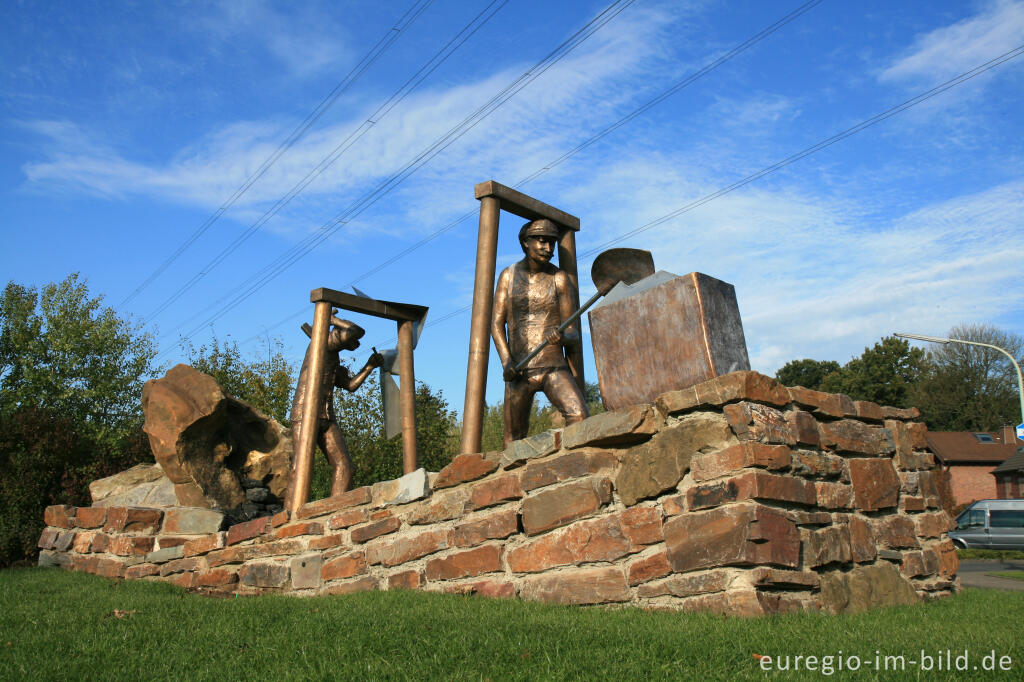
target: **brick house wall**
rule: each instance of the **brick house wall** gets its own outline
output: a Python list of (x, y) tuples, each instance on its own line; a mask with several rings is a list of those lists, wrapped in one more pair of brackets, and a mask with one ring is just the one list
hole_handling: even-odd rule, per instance
[(967, 465), (957, 464), (949, 467), (954, 502), (957, 506), (983, 499), (993, 499), (997, 497), (997, 490), (995, 477), (991, 474), (996, 465)]

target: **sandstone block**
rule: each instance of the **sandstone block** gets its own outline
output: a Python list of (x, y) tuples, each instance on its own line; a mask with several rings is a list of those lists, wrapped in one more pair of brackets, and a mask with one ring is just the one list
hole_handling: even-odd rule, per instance
[(795, 567), (799, 564), (800, 538), (795, 524), (779, 511), (753, 503), (744, 503), (701, 512), (692, 512), (666, 521), (664, 531), (669, 561), (674, 571), (678, 572), (729, 565), (770, 564)]
[(312, 553), (294, 557), (290, 562), (291, 589), (319, 589), (323, 560), (323, 555), (319, 553)]
[(704, 481), (713, 479), (746, 467), (756, 467), (777, 470), (788, 468), (791, 462), (791, 449), (784, 445), (768, 445), (757, 442), (748, 441), (730, 446), (716, 452), (695, 455), (690, 463), (690, 469), (695, 481)]
[(774, 379), (753, 371), (740, 371), (730, 373), (701, 383), (686, 389), (665, 393), (657, 398), (656, 403), (659, 410), (666, 414), (675, 414), (703, 406), (716, 406), (735, 401), (744, 400), (781, 406), (789, 403), (789, 393), (783, 385)]
[(167, 533), (175, 533), (195, 535), (214, 533), (220, 530), (224, 521), (224, 513), (215, 510), (200, 508), (186, 508), (182, 507), (165, 510), (162, 532)]
[(524, 532), (532, 535), (564, 525), (574, 520), (591, 514), (611, 500), (611, 483), (605, 478), (598, 476), (593, 476), (551, 488), (547, 488), (525, 499), (522, 506), (522, 520)]
[(923, 554), (919, 551), (912, 551), (903, 553), (903, 558), (900, 569), (906, 577), (911, 578), (925, 576), (927, 572), (925, 567)]
[(230, 546), (259, 536), (270, 531), (270, 517), (262, 517), (228, 527), (226, 539), (226, 545)]
[(229, 547), (209, 553), (206, 557), (207, 564), (211, 568), (227, 564), (239, 563), (253, 559), (280, 556), (292, 556), (306, 552), (306, 545), (302, 540), (288, 539), (252, 545)]
[(427, 497), (431, 493), (425, 468), (420, 468), (395, 480), (376, 483), (372, 486), (372, 498), (375, 506), (384, 506), (404, 504)]
[(562, 444), (565, 449), (573, 449), (585, 446), (598, 446), (621, 445), (641, 442), (647, 439), (657, 431), (659, 423), (658, 417), (649, 405), (637, 405), (631, 407), (602, 413), (566, 427), (562, 435)]
[(520, 477), (520, 483), (523, 491), (528, 491), (563, 481), (613, 469), (618, 464), (615, 456), (607, 450), (593, 449), (584, 449), (573, 451), (541, 462), (530, 462), (523, 470)]
[(500, 462), (501, 468), (510, 468), (524, 464), (528, 460), (544, 457), (559, 450), (561, 443), (561, 429), (552, 429), (530, 437), (512, 442), (502, 455)]
[(68, 551), (73, 547), (77, 534), (75, 531), (69, 530), (59, 531), (58, 535), (53, 545), (53, 550), (64, 552)]
[(344, 511), (330, 518), (328, 526), (331, 530), (337, 530), (346, 528), (367, 521), (368, 517), (367, 511), (363, 509), (354, 509), (352, 510)]
[(501, 580), (488, 579), (468, 582), (452, 583), (444, 583), (440, 584), (440, 590), (445, 593), (465, 595), (477, 595), (492, 598), (510, 598), (515, 596), (516, 592), (514, 583)]
[(918, 599), (915, 589), (900, 573), (893, 565), (884, 563), (856, 567), (848, 573), (830, 572), (822, 575), (820, 597), (822, 605), (825, 609), (834, 613), (856, 613), (883, 606), (917, 603)]
[(65, 529), (74, 527), (74, 519), (76, 511), (75, 507), (68, 505), (50, 505), (44, 511), (44, 521), (46, 525)]
[(449, 547), (449, 530), (430, 530), (415, 535), (386, 539), (367, 546), (366, 552), (367, 562), (373, 565), (380, 564), (389, 567), (396, 566)]
[(873, 531), (878, 544), (888, 548), (916, 548), (920, 547), (916, 534), (916, 530), (913, 518), (900, 515), (890, 515), (872, 519)]
[(940, 511), (917, 515), (914, 519), (914, 522), (917, 536), (927, 538), (938, 538), (948, 531), (956, 527), (951, 515), (944, 511)]
[(323, 524), (318, 522), (298, 522), (277, 529), (274, 533), (275, 537), (280, 538), (296, 537), (308, 535), (322, 535), (324, 531)]
[(92, 536), (92, 540), (89, 551), (96, 553), (100, 553), (107, 552), (111, 543), (111, 536), (101, 533), (94, 533)]
[(124, 577), (127, 579), (139, 579), (150, 576), (159, 575), (159, 566), (149, 563), (141, 563), (126, 568)]
[(155, 509), (124, 507), (109, 507), (107, 513), (107, 519), (103, 529), (108, 532), (145, 533), (154, 533), (159, 530), (163, 513), (162, 511)]
[(807, 567), (812, 568), (832, 563), (847, 563), (852, 561), (852, 551), (849, 525), (836, 525), (812, 531), (804, 530), (804, 562)]
[(393, 574), (388, 577), (388, 589), (418, 589), (423, 583), (423, 577), (420, 571), (416, 570), (407, 570)]
[(217, 587), (229, 585), (239, 582), (239, 571), (232, 567), (227, 568), (222, 568), (206, 570), (197, 570), (193, 575), (192, 587)]
[(811, 506), (816, 503), (815, 483), (794, 477), (778, 475), (760, 471), (748, 471), (723, 481), (694, 486), (687, 491), (687, 508), (691, 510), (703, 509), (739, 500), (756, 499), (790, 502)]
[(683, 575), (674, 575), (662, 580), (642, 585), (637, 589), (637, 596), (643, 598), (671, 595), (678, 597), (688, 597), (696, 595), (721, 592), (727, 589), (731, 583), (733, 577), (729, 571), (716, 570), (697, 574)]
[(355, 527), (351, 532), (351, 538), (354, 543), (363, 543), (374, 538), (397, 531), (401, 525), (400, 519), (392, 517), (369, 523), (364, 526)]
[(474, 576), (501, 570), (501, 561), (503, 550), (501, 546), (493, 544), (453, 553), (445, 557), (427, 560), (425, 568), (425, 575), (428, 580), (449, 580)]
[(912, 446), (914, 450), (924, 450), (928, 449), (928, 445), (926, 436), (927, 432), (927, 428), (925, 424), (921, 422), (913, 422), (907, 424), (910, 435)]
[(814, 589), (820, 586), (820, 577), (815, 571), (799, 571), (785, 570), (766, 567), (759, 567), (752, 570), (751, 581), (756, 587), (764, 587), (790, 589)]
[(825, 452), (805, 450), (794, 450), (792, 460), (793, 473), (805, 476), (831, 478), (842, 476), (844, 469), (844, 458)]
[(378, 579), (372, 576), (364, 576), (357, 579), (339, 583), (334, 583), (321, 589), (321, 594), (326, 595), (343, 595), (379, 589), (379, 583)]
[(724, 412), (730, 426), (739, 440), (790, 445), (796, 445), (796, 436), (785, 416), (780, 410), (756, 403), (742, 402), (724, 406)]
[(816, 448), (820, 443), (820, 434), (817, 422), (811, 414), (805, 411), (797, 409), (785, 413), (786, 420), (797, 443), (803, 445), (815, 446)]
[(876, 556), (876, 540), (871, 525), (868, 520), (856, 515), (851, 515), (848, 521), (852, 554), (853, 560), (858, 563), (873, 561)]
[(896, 419), (908, 421), (920, 418), (921, 413), (919, 409), (915, 407), (909, 408), (898, 408), (887, 406), (881, 408), (884, 418), (889, 419)]
[(370, 503), (372, 498), (371, 487), (367, 486), (361, 488), (357, 488), (338, 495), (307, 503), (298, 510), (296, 518), (300, 519), (313, 518), (343, 509)]
[(226, 532), (219, 532), (210, 534), (206, 536), (187, 541), (184, 546), (184, 550), (185, 556), (194, 556), (204, 554), (216, 549), (224, 548), (226, 539)]
[(858, 458), (849, 460), (849, 473), (854, 492), (854, 500), (857, 507), (863, 511), (873, 511), (896, 506), (900, 487), (900, 480), (890, 460), (886, 459), (862, 459)]
[(497, 467), (497, 462), (486, 458), (481, 454), (463, 454), (455, 456), (452, 461), (440, 471), (433, 483), (433, 489), (437, 490), (449, 487), (465, 482), (478, 479), (494, 471)]
[(824, 481), (819, 481), (814, 484), (817, 494), (817, 501), (818, 505), (826, 509), (848, 509), (854, 507), (854, 490), (852, 486), (847, 484)]
[(107, 509), (103, 507), (82, 507), (77, 510), (75, 521), (75, 525), (80, 528), (94, 529), (103, 527), (106, 522), (106, 515)]
[(668, 575), (671, 571), (666, 551), (662, 550), (653, 554), (636, 559), (629, 564), (627, 570), (627, 581), (630, 586), (634, 586), (643, 583)]
[(145, 560), (152, 564), (160, 564), (185, 557), (185, 548), (183, 544), (178, 546), (161, 548), (146, 555)]
[(789, 387), (790, 400), (797, 405), (811, 409), (815, 415), (833, 417), (856, 416), (856, 407), (853, 402), (848, 396), (841, 394), (832, 394), (800, 387)]
[(283, 562), (254, 562), (243, 565), (238, 572), (239, 581), (243, 584), (255, 587), (268, 588), (276, 588), (283, 587), (288, 583), (290, 576), (290, 564)]
[(367, 563), (365, 553), (361, 552), (353, 552), (323, 562), (321, 566), (320, 577), (324, 581), (349, 578), (361, 574), (366, 573), (367, 567)]
[(833, 520), (832, 516), (829, 512), (819, 511), (812, 511), (796, 509), (789, 509), (785, 511), (786, 516), (798, 526), (822, 526), (831, 525)]
[(459, 523), (453, 528), (452, 542), (455, 547), (467, 547), (480, 544), (487, 540), (505, 538), (518, 532), (518, 516), (514, 510), (509, 509), (497, 512), (474, 520)]
[(597, 604), (629, 601), (630, 596), (624, 575), (621, 570), (615, 567), (582, 570), (566, 573), (547, 574), (528, 577), (523, 582), (519, 593), (524, 599), (563, 604)]
[(856, 416), (862, 420), (876, 422), (882, 422), (884, 418), (882, 408), (874, 402), (866, 401), (854, 401)]
[[(93, 541), (97, 533), (85, 531), (80, 531), (75, 536), (72, 547), (75, 552), (82, 553), (89, 553)], [(43, 532), (43, 536), (37, 544), (40, 548), (49, 548), (53, 546), (58, 536), (58, 530), (51, 528), (46, 528)], [(52, 541), (48, 544), (44, 544), (44, 539), (48, 531), (52, 531)]]
[(159, 464), (141, 464), (108, 477), (93, 481), (89, 486), (93, 506), (99, 508), (111, 506), (166, 507), (176, 506), (180, 503), (175, 494), (174, 485), (164, 473)]
[(660, 502), (664, 516), (671, 516), (680, 514), (686, 511), (686, 494), (671, 496), (662, 498)]
[[(53, 527), (46, 527), (42, 532), (40, 538), (37, 543), (37, 547), (43, 549), (49, 549), (54, 546), (59, 535), (59, 531)], [(91, 543), (92, 534), (82, 534), (83, 537), (89, 537)]]
[(68, 568), (72, 567), (72, 558), (68, 554), (49, 550), (42, 550), (39, 554), (37, 565), (41, 567), (59, 567)]
[(195, 557), (174, 560), (164, 563), (160, 569), (160, 575), (164, 577), (178, 573), (189, 573), (201, 566), (200, 559)]
[[(436, 493), (427, 501), (412, 506), (405, 516), (406, 522), (412, 525), (418, 525), (431, 524), (457, 518), (463, 515), (469, 504), (469, 492), (461, 487)], [(478, 496), (478, 501), (485, 501), (489, 495), (498, 495), (513, 494), (515, 486), (513, 479), (503, 480), (499, 487), (504, 486), (504, 490), (489, 489)]]
[(937, 555), (939, 563), (938, 573), (945, 578), (953, 578), (957, 572), (959, 567), (959, 558), (954, 543), (947, 538), (933, 547)]
[(495, 505), (507, 501), (521, 498), (523, 493), (519, 483), (518, 474), (511, 473), (474, 484), (471, 490), (469, 499), (466, 505), (466, 510), (475, 510)]
[(346, 544), (345, 539), (342, 535), (338, 534), (339, 535), (328, 535), (311, 538), (308, 542), (308, 549), (312, 551), (315, 550), (324, 550)]
[(613, 561), (631, 553), (639, 552), (642, 547), (633, 543), (623, 530), (620, 515), (614, 515), (591, 521), (581, 522), (514, 548), (508, 554), (508, 566), (513, 573), (538, 572), (557, 566), (603, 561)]
[(619, 456), (620, 466), (615, 479), (615, 486), (627, 506), (635, 504), (638, 500), (653, 497), (676, 486), (689, 469), (691, 458), (700, 452), (719, 449), (735, 442), (729, 430), (728, 423), (720, 415), (698, 414), (686, 415), (678, 424), (661, 431), (646, 442), (623, 451)]
[(843, 452), (876, 456), (892, 454), (895, 450), (895, 444), (892, 433), (889, 429), (879, 426), (871, 426), (852, 419), (845, 419), (833, 422), (824, 422), (819, 425), (822, 447)]
[(906, 512), (918, 512), (925, 511), (926, 507), (926, 502), (924, 497), (905, 495), (900, 496), (900, 510)]

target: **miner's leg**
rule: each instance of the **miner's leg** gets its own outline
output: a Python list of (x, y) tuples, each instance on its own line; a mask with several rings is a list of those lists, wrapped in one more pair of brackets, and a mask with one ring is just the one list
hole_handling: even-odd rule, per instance
[(543, 389), (550, 402), (557, 408), (564, 417), (567, 424), (579, 422), (586, 418), (588, 414), (584, 396), (568, 369), (559, 369), (546, 373), (544, 380)]
[(327, 457), (333, 469), (333, 474), (331, 492), (332, 497), (348, 490), (353, 476), (353, 467), (346, 443), (336, 423), (331, 421), (321, 433), (319, 444)]
[(504, 439), (504, 444), (507, 448), (511, 442), (526, 437), (529, 427), (529, 417), (534, 395), (536, 390), (526, 376), (505, 384), (504, 407), (505, 432)]

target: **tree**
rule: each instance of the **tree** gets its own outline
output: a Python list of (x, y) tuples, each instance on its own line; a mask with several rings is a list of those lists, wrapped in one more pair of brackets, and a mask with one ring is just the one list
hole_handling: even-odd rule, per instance
[(775, 378), (786, 386), (801, 386), (818, 391), (827, 375), (841, 371), (839, 363), (834, 361), (819, 361), (811, 359), (803, 359), (790, 361), (776, 372)]
[[(994, 431), (1008, 424), (1016, 424), (1021, 417), (1016, 372), (1008, 358), (996, 350), (970, 345), (952, 343), (934, 346), (927, 352), (927, 368), (912, 393), (911, 402), (920, 408), (930, 429), (957, 431)], [(946, 337), (992, 344), (1005, 349), (1021, 362), (1024, 338), (988, 325), (961, 324), (952, 328)]]
[(189, 343), (187, 352), (188, 364), (200, 371), (213, 377), (224, 391), (233, 397), (243, 401), (270, 416), (285, 426), (289, 425), (289, 415), (296, 380), (295, 367), (284, 358), (282, 342), (278, 339), (268, 342), (265, 356), (255, 353), (250, 359), (243, 358), (235, 341), (221, 343), (214, 335), (211, 342), (196, 349)]
[(8, 415), (21, 408), (45, 408), (68, 418), (92, 438), (111, 443), (122, 437), (141, 421), (141, 390), (144, 377), (153, 373), (156, 350), (151, 336), (120, 316), (111, 308), (102, 306), (102, 297), (90, 297), (87, 285), (76, 272), (58, 284), (52, 283), (43, 287), (41, 294), (36, 289), (9, 282), (0, 298), (0, 412)]
[(144, 377), (154, 372), (155, 349), (151, 336), (102, 305), (102, 297), (90, 297), (86, 283), (74, 273), (59, 284), (48, 284), (40, 291), (10, 281), (0, 296), (0, 566), (32, 558), (43, 523), (43, 509), (50, 504), (89, 504), (88, 483), (145, 461), (153, 461), (142, 430), (141, 394)]
[(835, 393), (843, 393), (856, 400), (865, 400), (896, 407), (910, 407), (909, 394), (911, 388), (920, 378), (925, 363), (924, 352), (920, 349), (911, 347), (907, 341), (890, 336), (876, 343), (859, 357), (852, 359), (839, 370), (824, 377), (820, 390)]

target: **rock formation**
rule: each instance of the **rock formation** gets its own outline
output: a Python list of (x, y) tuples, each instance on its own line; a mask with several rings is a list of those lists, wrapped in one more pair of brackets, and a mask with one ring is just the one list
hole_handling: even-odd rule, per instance
[[(142, 399), (145, 422), (144, 428), (157, 462), (173, 485), (178, 503), (183, 506), (235, 510), (257, 502), (276, 502), (283, 498), (289, 479), (292, 444), (288, 431), (274, 420), (241, 401), (226, 395), (213, 378), (187, 365), (178, 364), (162, 378), (148, 381), (144, 386)], [(268, 488), (270, 499), (255, 500), (251, 489)]]

